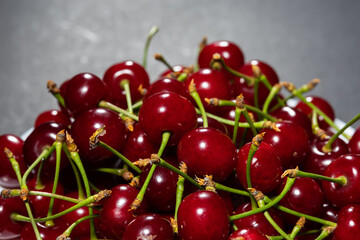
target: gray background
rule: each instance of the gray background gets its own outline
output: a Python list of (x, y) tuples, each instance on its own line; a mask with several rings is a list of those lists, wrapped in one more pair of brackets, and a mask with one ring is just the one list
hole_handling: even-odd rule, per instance
[[(45, 110), (58, 107), (54, 98), (47, 92), (46, 81), (52, 79), (58, 84), (78, 73), (86, 71), (102, 76), (104, 72), (111, 64), (129, 59), (141, 62), (145, 39), (150, 28), (154, 25), (159, 26), (160, 30), (153, 40), (149, 54), (150, 58), (154, 53), (163, 53), (172, 64), (193, 64), (196, 58), (198, 42), (206, 35), (210, 41), (226, 39), (235, 42), (243, 49), (247, 60), (255, 58), (266, 61), (276, 69), (282, 81), (292, 81), (299, 87), (314, 78), (320, 78), (323, 82), (311, 93), (327, 98), (334, 108), (337, 117), (347, 121), (360, 112), (359, 96), (360, 78), (359, 74), (360, 64), (360, 26), (359, 21), (360, 1), (310, 0), (294, 1), (277, 0), (265, 1), (257, 0), (247, 1), (239, 0), (207, 1), (203, 0), (191, 1), (160, 0), (156, 1), (94, 0), (71, 1), (29, 0), (0, 0), (0, 130), (0, 134), (8, 133), (21, 134), (32, 126), (37, 114)], [(153, 81), (165, 67), (151, 58), (148, 63), (148, 71)]]

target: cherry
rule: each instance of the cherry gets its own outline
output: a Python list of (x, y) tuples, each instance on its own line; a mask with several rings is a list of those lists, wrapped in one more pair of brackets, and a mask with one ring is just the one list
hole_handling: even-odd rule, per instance
[(203, 239), (216, 240), (226, 239), (229, 235), (229, 222), (227, 209), (225, 204), (221, 197), (215, 193), (210, 191), (197, 191), (184, 198), (179, 207), (177, 218), (179, 235), (181, 239), (186, 240), (192, 239), (193, 240), (199, 240)]
[(74, 121), (71, 126), (71, 135), (75, 141), (75, 143), (79, 149), (79, 153), (83, 161), (94, 162), (99, 162), (104, 160), (113, 156), (111, 152), (103, 148), (99, 147), (91, 150), (89, 143), (89, 139), (94, 133), (98, 129), (105, 126), (106, 134), (98, 139), (118, 151), (120, 151), (124, 145), (126, 140), (127, 135), (125, 126), (121, 119), (118, 116), (118, 115), (110, 110), (101, 108), (95, 108), (82, 113)]
[[(22, 175), (24, 173), (27, 167), (24, 161), (23, 154), (23, 147), (24, 141), (17, 136), (13, 134), (5, 134), (0, 136), (0, 151), (4, 151), (5, 146), (13, 153), (15, 159), (19, 164)], [(8, 158), (4, 152), (0, 153), (0, 186), (8, 188), (14, 188), (19, 187), (19, 183), (15, 173), (10, 162)]]
[(170, 240), (174, 239), (173, 229), (172, 228), (169, 221), (157, 214), (152, 214), (144, 214), (137, 217), (126, 227), (122, 240), (127, 240), (151, 239), (165, 240)]
[(139, 64), (130, 60), (129, 60), (115, 64), (108, 68), (104, 74), (103, 80), (107, 85), (111, 94), (113, 97), (116, 105), (120, 107), (126, 108), (127, 105), (125, 92), (121, 85), (121, 81), (125, 80), (129, 81), (130, 90), (132, 102), (136, 102), (142, 98), (142, 95), (138, 89), (141, 85), (143, 89), (147, 89), (149, 87), (150, 83), (149, 77), (145, 69)]
[[(273, 190), (280, 183), (280, 179), (283, 169), (280, 160), (273, 147), (263, 141), (260, 145), (252, 159), (250, 170), (250, 172), (252, 187), (264, 193), (267, 193)], [(239, 180), (243, 186), (243, 187), (247, 188), (246, 171), (246, 167), (249, 153), (251, 145), (251, 142), (249, 142), (239, 149), (237, 156), (238, 159), (236, 169)]]
[[(216, 106), (212, 106), (206, 103), (205, 98), (214, 98), (230, 100), (232, 97), (231, 87), (229, 81), (225, 77), (223, 73), (219, 71), (207, 68), (202, 68), (188, 77), (184, 83), (187, 90), (191, 82), (194, 81), (195, 86), (197, 91), (200, 96), (202, 102), (206, 111), (212, 113), (216, 114), (220, 114), (222, 109)], [(191, 100), (195, 106), (196, 104), (195, 102), (191, 97)]]
[[(309, 96), (305, 97), (306, 101), (310, 102), (316, 106), (322, 111), (332, 120), (334, 120), (335, 116), (334, 110), (333, 109), (331, 105), (324, 99), (318, 96)], [(296, 108), (303, 112), (310, 118), (311, 118), (312, 110), (311, 108), (307, 106), (304, 102), (300, 101), (295, 107)], [(325, 130), (329, 128), (329, 126), (325, 121), (321, 115), (318, 115), (318, 120), (319, 126), (321, 129), (325, 129)]]
[[(57, 133), (66, 128), (66, 126), (56, 123), (52, 122), (48, 122), (36, 127), (24, 142), (23, 150), (24, 158), (25, 162), (30, 166), (46, 148), (50, 148), (53, 144), (55, 142)], [(42, 170), (42, 175), (53, 176), (55, 172), (56, 164), (56, 155), (55, 150), (44, 163)], [(64, 169), (69, 163), (66, 155), (62, 153), (61, 157), (61, 161), (60, 170)]]
[(135, 218), (135, 214), (141, 214), (146, 212), (147, 208), (147, 203), (143, 199), (141, 206), (134, 212), (129, 211), (131, 205), (138, 194), (139, 190), (134, 187), (128, 185), (122, 184), (116, 186), (111, 189), (112, 193), (111, 196), (104, 201), (103, 207), (100, 213), (99, 222), (99, 229), (104, 236), (110, 238), (122, 239), (123, 234), (127, 225)]
[(70, 110), (74, 116), (91, 109), (96, 107), (101, 100), (105, 99), (108, 95), (108, 91), (106, 86), (103, 81), (95, 75), (91, 73), (81, 73), (76, 75), (67, 82), (66, 87), (65, 93), (63, 96), (65, 103), (66, 108)]
[(182, 96), (187, 98), (189, 97), (186, 91), (184, 83), (179, 81), (176, 79), (166, 77), (162, 77), (151, 84), (144, 97), (144, 99), (146, 99), (151, 96), (157, 93), (162, 92), (174, 92)]
[(71, 124), (71, 122), (68, 116), (62, 111), (57, 110), (55, 109), (51, 109), (53, 110), (48, 110), (41, 113), (40, 113), (36, 119), (35, 124), (34, 123), (35, 128), (43, 123), (48, 122), (54, 122), (67, 126)]
[(350, 152), (353, 153), (360, 154), (360, 125), (355, 131), (355, 132), (351, 138), (348, 144)]
[(352, 205), (347, 205), (341, 208), (339, 212), (337, 226), (335, 229), (334, 234), (334, 240), (339, 240), (343, 239), (352, 240), (357, 240), (360, 235), (360, 205), (354, 204), (350, 204)]
[[(208, 126), (216, 129), (224, 133), (224, 134), (228, 134), (227, 125), (224, 124), (213, 118), (207, 118), (208, 122)], [(197, 120), (197, 126), (198, 128), (203, 127), (203, 119), (201, 115), (198, 115)]]
[(19, 197), (14, 197), (16, 198), (8, 198), (6, 199), (0, 198), (0, 239), (13, 239), (18, 238), (23, 227), (25, 223), (23, 222), (16, 222), (11, 219), (11, 214), (13, 213), (17, 213), (22, 215), (27, 216), (27, 211), (23, 202)]
[[(227, 65), (231, 68), (236, 70), (240, 68), (240, 67), (244, 65), (244, 55), (242, 51), (239, 46), (234, 43), (229, 41), (222, 40), (220, 41), (216, 41), (206, 45), (200, 52), (198, 58), (198, 63), (200, 68), (209, 68), (212, 60), (215, 53), (219, 53), (222, 57)], [(234, 77), (224, 69), (222, 71), (228, 75), (226, 76), (230, 79)]]
[[(52, 240), (57, 239), (57, 237), (61, 235), (66, 228), (62, 225), (56, 225), (53, 227), (47, 227), (41, 223), (37, 223), (37, 226), (42, 240)], [(32, 226), (31, 223), (26, 223), (21, 232), (20, 240), (31, 240), (36, 239), (36, 237)]]
[(321, 218), (325, 220), (331, 221), (333, 222), (337, 222), (338, 220), (338, 214), (340, 209), (336, 207), (329, 203), (325, 202), (322, 207), (323, 207), (323, 213)]
[(261, 240), (267, 240), (268, 238), (261, 232), (256, 229), (252, 228), (243, 228), (245, 229), (240, 229), (234, 232), (229, 236), (228, 240), (235, 240), (242, 239)]
[(260, 132), (265, 132), (263, 141), (269, 144), (274, 148), (282, 163), (283, 169), (293, 168), (300, 165), (306, 158), (308, 153), (309, 139), (307, 134), (305, 130), (300, 126), (294, 123), (287, 122), (283, 121), (284, 122), (277, 122), (276, 127), (281, 131), (277, 131), (272, 129), (264, 129)]
[[(234, 221), (234, 223), (240, 230), (249, 228), (254, 229), (263, 233), (270, 236), (278, 235), (278, 233), (272, 226), (265, 217), (263, 213), (258, 213), (247, 217), (239, 219)], [(279, 212), (273, 209), (269, 209), (269, 213), (270, 215), (277, 224), (279, 227), (283, 228), (284, 224)], [(248, 202), (246, 203), (241, 205), (235, 210), (235, 214), (238, 214), (250, 211), (252, 210), (251, 204), (252, 203)]]
[(159, 144), (162, 139), (162, 135), (164, 131), (170, 131), (171, 135), (169, 140), (168, 145), (176, 145), (182, 136), (184, 134), (196, 126), (197, 114), (191, 102), (185, 98), (173, 92), (166, 92), (164, 93), (159, 93), (152, 96), (145, 100), (139, 112), (139, 123), (144, 132), (149, 138), (152, 141)]
[(178, 161), (186, 164), (188, 168), (188, 174), (194, 176), (212, 175), (215, 181), (224, 181), (233, 171), (236, 164), (236, 159), (235, 146), (228, 136), (216, 129), (208, 127), (209, 128), (197, 128), (190, 131), (182, 137), (177, 147), (177, 153)]
[(322, 181), (322, 188), (325, 194), (326, 199), (333, 204), (338, 207), (344, 206), (348, 204), (360, 204), (360, 191), (358, 191), (358, 187), (360, 184), (360, 155), (356, 154), (346, 154), (339, 157), (335, 160), (328, 166), (324, 172), (324, 175), (332, 178), (336, 178), (342, 176), (346, 178), (346, 184), (342, 185), (331, 182), (326, 181)]

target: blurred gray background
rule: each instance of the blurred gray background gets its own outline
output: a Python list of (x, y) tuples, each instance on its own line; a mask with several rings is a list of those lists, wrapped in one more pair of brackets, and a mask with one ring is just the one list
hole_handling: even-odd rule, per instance
[(161, 53), (173, 64), (194, 64), (196, 59), (198, 43), (205, 35), (209, 41), (228, 40), (235, 42), (242, 48), (247, 61), (254, 58), (266, 61), (276, 69), (282, 81), (292, 81), (299, 87), (314, 78), (320, 78), (322, 82), (312, 93), (326, 98), (334, 108), (338, 118), (347, 121), (360, 112), (360, 72), (360, 21), (358, 15), (360, 11), (360, 1), (354, 0), (343, 1), (337, 0), (274, 0), (264, 1), (226, 0), (222, 1), (200, 0), (195, 1), (185, 0), (130, 1), (120, 0), (60, 0), (0, 0), (0, 134), (11, 133), (20, 135), (32, 126), (37, 115), (46, 109), (57, 108), (56, 100), (47, 92), (46, 81), (50, 79), (59, 84), (78, 73), (86, 71), (102, 77), (105, 70), (112, 64), (129, 59), (141, 62), (146, 37), (149, 30), (153, 25), (159, 26), (160, 30), (153, 40), (149, 51), (148, 71), (153, 81), (165, 68), (162, 64), (152, 59), (153, 53)]

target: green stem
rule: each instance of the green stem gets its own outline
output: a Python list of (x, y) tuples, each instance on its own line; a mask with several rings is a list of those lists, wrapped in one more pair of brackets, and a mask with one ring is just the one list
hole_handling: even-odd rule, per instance
[(235, 112), (234, 127), (232, 140), (234, 144), (236, 144), (238, 129), (238, 125), (241, 115), (242, 111), (237, 107), (235, 108)]
[(13, 153), (7, 148), (6, 147), (4, 151), (8, 158), (16, 175), (16, 176), (18, 180), (20, 186), (21, 184), (22, 179), (21, 175), (21, 172), (19, 164), (14, 157)]
[(259, 103), (258, 92), (259, 94), (258, 88), (259, 90), (259, 78), (255, 78), (255, 81), (253, 89), (254, 93), (254, 105), (256, 108), (260, 108)]
[(145, 69), (146, 69), (147, 63), (148, 50), (150, 45), (150, 43), (155, 34), (159, 31), (159, 28), (157, 26), (153, 26), (150, 30), (148, 34), (147, 39), (145, 45), (144, 53), (143, 58), (143, 64), (142, 64)]
[(29, 220), (31, 224), (35, 234), (37, 240), (42, 240), (41, 236), (36, 223), (32, 213), (31, 208), (29, 202), (25, 202), (25, 206), (29, 217)]
[(224, 191), (232, 193), (237, 194), (244, 196), (250, 196), (251, 194), (247, 191), (245, 191), (229, 187), (216, 182), (215, 183), (215, 188), (218, 190)]
[(184, 187), (184, 183), (185, 181), (184, 177), (180, 176), (179, 177), (177, 182), (176, 197), (175, 210), (174, 217), (174, 218), (177, 222), (177, 217), (178, 209), (183, 198)]
[[(46, 192), (40, 191), (34, 191), (30, 190), (29, 193), (29, 195), (36, 196), (42, 196), (46, 197), (53, 198), (70, 202), (75, 203), (81, 202), (77, 199), (68, 197), (62, 195), (54, 194)], [(11, 189), (11, 193), (10, 191), (11, 196), (20, 196), (21, 189)]]
[(93, 219), (100, 216), (99, 214), (94, 214), (96, 215), (89, 215), (81, 218), (77, 220), (68, 227), (61, 236), (66, 237), (67, 237), (66, 240), (71, 234), (71, 233), (76, 226), (85, 221), (89, 219)]
[(266, 99), (264, 104), (262, 110), (264, 113), (268, 113), (268, 109), (274, 97), (278, 95), (276, 94), (281, 90), (281, 86), (279, 84), (275, 84), (271, 89), (270, 93), (269, 94)]
[(120, 83), (121, 88), (123, 88), (125, 92), (126, 99), (128, 108), (127, 107), (127, 111), (131, 114), (133, 114), (132, 102), (130, 88), (130, 84), (129, 80), (125, 79), (127, 80), (122, 80)]
[(205, 109), (201, 100), (200, 96), (197, 91), (194, 82), (192, 81), (189, 86), (189, 90), (190, 94), (195, 101), (197, 105), (200, 110), (201, 115), (203, 119), (203, 127), (207, 128), (208, 126), (208, 122)]
[[(302, 232), (298, 234), (299, 236), (302, 235), (306, 235), (311, 234), (318, 233), (321, 231), (317, 229), (314, 230), (310, 230), (305, 232)], [(281, 240), (285, 238), (282, 236), (268, 236), (269, 240)]]
[[(142, 106), (143, 102), (144, 101), (140, 100), (138, 101), (132, 105), (132, 107), (134, 110), (140, 108)], [(125, 110), (129, 112), (129, 109)]]
[(43, 161), (41, 161), (41, 162), (38, 169), (36, 182), (35, 189), (37, 190), (41, 190), (45, 188), (45, 186), (42, 182), (41, 175), (43, 167), (45, 162)]
[(328, 228), (324, 228), (320, 234), (315, 240), (322, 240), (326, 238), (332, 233), (334, 229), (330, 227), (331, 228), (326, 227)]
[[(267, 89), (271, 91), (272, 87), (273, 87), (270, 83), (267, 78), (264, 74), (262, 74), (259, 79), (260, 82), (264, 84)], [(283, 101), (278, 95), (274, 96), (276, 97), (278, 102), (281, 106), (285, 106), (285, 101)]]
[(99, 102), (98, 106), (100, 107), (109, 109), (113, 111), (122, 115), (124, 115), (136, 121), (139, 121), (138, 116), (135, 115), (126, 110), (123, 109), (111, 103), (107, 102), (103, 100)]
[(251, 118), (250, 117), (250, 116), (246, 108), (245, 108), (243, 112), (243, 114), (246, 120), (249, 125), (252, 132), (254, 136), (257, 135), (257, 131)]
[(340, 176), (336, 178), (329, 177), (318, 174), (307, 172), (301, 171), (297, 169), (291, 169), (286, 171), (292, 171), (295, 175), (295, 176), (291, 174), (292, 176), (290, 177), (306, 177), (321, 180), (332, 182), (336, 183), (342, 186), (346, 185), (348, 181), (346, 177), (344, 176)]

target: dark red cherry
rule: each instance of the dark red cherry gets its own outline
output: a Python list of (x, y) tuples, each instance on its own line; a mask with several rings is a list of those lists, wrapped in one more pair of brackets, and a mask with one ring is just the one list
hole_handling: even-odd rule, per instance
[(35, 121), (35, 125), (34, 123), (35, 128), (40, 125), (46, 122), (54, 122), (67, 126), (71, 124), (71, 122), (68, 116), (63, 111), (59, 111), (59, 110), (54, 109), (52, 110), (48, 110), (43, 112), (39, 114)]
[[(228, 80), (222, 72), (208, 68), (202, 68), (188, 77), (184, 82), (186, 90), (188, 91), (188, 88), (192, 80), (193, 80), (197, 91), (200, 96), (202, 102), (206, 111), (212, 113), (217, 114), (221, 113), (222, 108), (217, 107), (209, 105), (205, 100), (205, 98), (214, 98), (230, 100), (232, 97), (231, 88), (230, 84)], [(195, 106), (197, 106), (194, 100), (190, 97), (189, 97)]]
[(25, 223), (23, 222), (16, 222), (11, 219), (11, 214), (13, 213), (17, 213), (22, 215), (27, 216), (27, 210), (26, 210), (24, 202), (18, 197), (13, 197), (15, 198), (8, 198), (6, 199), (0, 198), (0, 239), (14, 239), (18, 238), (23, 227)]
[(103, 80), (107, 85), (116, 104), (121, 107), (127, 107), (126, 97), (124, 89), (121, 86), (121, 82), (128, 79), (130, 88), (131, 98), (133, 102), (140, 100), (142, 97), (141, 91), (140, 93), (139, 88), (141, 85), (143, 89), (148, 89), (150, 85), (149, 77), (145, 69), (139, 64), (133, 61), (130, 60), (119, 63), (113, 65), (107, 69), (104, 75)]
[[(253, 76), (253, 66), (258, 66), (263, 74), (267, 77), (267, 79), (272, 86), (280, 81), (279, 80), (278, 76), (274, 69), (268, 64), (262, 61), (258, 60), (251, 60), (243, 65), (238, 71), (249, 76)], [(243, 78), (236, 77), (234, 80), (233, 89), (235, 96), (237, 96), (242, 93), (245, 99), (254, 99), (254, 90), (253, 85), (248, 85)], [(258, 95), (260, 106), (264, 103), (269, 93), (269, 91), (263, 83), (259, 83)]]
[[(37, 227), (39, 231), (42, 240), (52, 240), (57, 239), (57, 237), (61, 235), (66, 229), (63, 225), (56, 225), (53, 227), (46, 227), (45, 225), (41, 223), (37, 223)], [(31, 223), (26, 223), (21, 232), (21, 235), (20, 240), (32, 240), (36, 239), (36, 237), (32, 226)]]
[(234, 232), (229, 236), (228, 240), (248, 239), (251, 240), (266, 240), (268, 239), (265, 234), (264, 234), (256, 229), (252, 228), (243, 228), (245, 229), (240, 229)]
[(146, 99), (151, 96), (157, 93), (162, 92), (174, 92), (184, 97), (188, 97), (188, 95), (185, 88), (184, 83), (175, 79), (166, 77), (162, 77), (151, 84), (144, 97), (144, 99)]
[(108, 95), (108, 91), (106, 86), (103, 81), (95, 75), (91, 73), (81, 73), (76, 75), (67, 82), (65, 93), (63, 96), (65, 103), (66, 108), (68, 108), (75, 116), (81, 113), (96, 107), (100, 101), (105, 99)]
[[(30, 195), (29, 197), (31, 205), (33, 215), (37, 218), (41, 217), (45, 217), (47, 216), (51, 198), (42, 196), (34, 195)], [(37, 179), (33, 178), (28, 181), (27, 185), (30, 191), (31, 190), (45, 192), (52, 193), (53, 186), (54, 182), (50, 179), (46, 178), (42, 178), (42, 185), (41, 189), (36, 187)], [(64, 189), (61, 183), (59, 182), (57, 186), (56, 194), (61, 195), (65, 194), (64, 193)], [(58, 210), (60, 202), (59, 200), (55, 199), (53, 207), (53, 213), (56, 213)]]
[(279, 119), (280, 120), (292, 122), (296, 124), (297, 124), (305, 129), (309, 137), (309, 138), (313, 135), (312, 133), (311, 122), (307, 115), (302, 112), (298, 109), (287, 106), (285, 106), (279, 108), (272, 112), (271, 111), (271, 115)]
[(282, 122), (277, 122), (276, 127), (281, 131), (277, 131), (272, 129), (264, 129), (260, 132), (265, 133), (263, 141), (271, 145), (274, 149), (279, 157), (283, 167), (283, 169), (293, 168), (300, 165), (306, 158), (308, 153), (309, 147), (309, 140), (308, 135), (304, 129), (300, 126), (294, 123), (284, 121)]
[[(278, 233), (272, 226), (265, 217), (263, 213), (258, 213), (247, 217), (239, 219), (234, 221), (234, 224), (240, 229), (245, 229), (249, 228), (254, 229), (263, 233), (270, 236), (278, 235)], [(282, 229), (284, 228), (284, 224), (282, 219), (279, 213), (274, 209), (269, 209), (269, 213), (270, 215), (273, 219)], [(251, 204), (252, 203), (248, 202), (246, 203), (241, 205), (236, 209), (234, 214), (239, 214), (253, 210), (252, 209)]]
[(197, 123), (197, 114), (191, 102), (185, 98), (173, 92), (167, 92), (163, 93), (159, 93), (152, 96), (145, 100), (139, 112), (139, 122), (141, 127), (150, 140), (156, 143), (160, 143), (162, 139), (162, 133), (165, 131), (170, 131), (171, 135), (169, 140), (168, 145), (176, 145), (182, 136), (188, 131), (194, 128)]
[(113, 154), (107, 150), (101, 147), (98, 147), (94, 149), (91, 149), (89, 143), (89, 139), (94, 133), (98, 129), (105, 126), (106, 134), (103, 136), (99, 137), (99, 139), (116, 150), (120, 151), (124, 145), (127, 135), (125, 126), (121, 119), (118, 115), (110, 110), (101, 108), (97, 108), (84, 112), (75, 119), (71, 126), (71, 135), (75, 141), (75, 143), (78, 147), (80, 155), (83, 161), (96, 162), (102, 161), (113, 156)]
[[(271, 191), (277, 187), (280, 182), (280, 178), (283, 170), (280, 160), (273, 147), (263, 141), (260, 145), (252, 159), (251, 167), (250, 168), (250, 172), (252, 187), (263, 192), (263, 193), (267, 193)], [(247, 160), (251, 145), (251, 141), (239, 149), (237, 156), (237, 164), (236, 169), (239, 180), (243, 186), (243, 187), (247, 188), (246, 171)]]
[(324, 172), (324, 175), (333, 178), (344, 176), (347, 180), (346, 184), (342, 186), (336, 183), (326, 181), (322, 181), (322, 188), (325, 194), (326, 199), (333, 204), (338, 207), (344, 206), (348, 204), (360, 204), (360, 191), (357, 189), (360, 185), (360, 154), (346, 154), (341, 156), (335, 160), (328, 166)]
[(343, 207), (341, 209), (338, 216), (338, 220), (337, 225), (334, 232), (334, 240), (340, 240), (344, 239), (349, 240), (356, 240), (359, 238), (360, 234), (360, 205), (355, 204), (351, 204)]
[[(66, 129), (66, 126), (56, 123), (52, 122), (47, 122), (35, 128), (25, 141), (23, 148), (24, 159), (27, 164), (31, 165), (46, 148), (50, 148), (53, 144), (55, 142), (57, 133), (62, 130)], [(55, 174), (56, 162), (56, 152), (54, 151), (44, 163), (42, 170), (42, 175), (52, 176)], [(61, 158), (61, 163), (60, 167), (62, 171), (69, 163), (66, 155), (62, 153)], [(38, 169), (39, 165), (35, 168)]]
[[(244, 55), (242, 51), (239, 46), (234, 43), (229, 41), (222, 40), (220, 41), (216, 41), (206, 45), (200, 52), (198, 58), (198, 63), (200, 68), (209, 68), (214, 54), (217, 53), (221, 55), (227, 65), (231, 68), (236, 70), (240, 68), (244, 63)], [(222, 71), (227, 74), (230, 79), (234, 77), (224, 69)]]
[(201, 177), (205, 175), (212, 175), (215, 181), (223, 181), (233, 172), (236, 164), (236, 149), (230, 138), (228, 136), (216, 129), (208, 127), (210, 128), (197, 128), (190, 131), (182, 137), (177, 147), (177, 153), (178, 161), (186, 163), (189, 175)]
[(332, 147), (330, 152), (323, 152), (323, 148), (326, 144), (330, 138), (329, 136), (333, 133), (327, 132), (328, 137), (321, 139), (320, 137), (315, 137), (311, 139), (310, 144), (309, 153), (307, 158), (304, 162), (303, 167), (304, 171), (310, 172), (318, 174), (322, 174), (329, 165), (337, 158), (343, 155), (348, 153), (348, 147), (346, 143), (342, 139), (338, 138), (332, 143)]
[[(177, 188), (178, 174), (168, 169), (159, 166), (155, 169), (154, 173), (146, 190), (145, 197), (150, 206), (154, 208), (163, 212), (175, 211), (176, 194)], [(151, 164), (148, 164), (143, 170), (140, 175), (140, 186), (142, 186), (151, 168)], [(179, 167), (175, 157), (167, 157), (163, 159), (175, 167)]]
[(124, 184), (115, 186), (111, 189), (112, 193), (111, 196), (104, 201), (103, 207), (100, 213), (99, 222), (99, 230), (105, 237), (110, 238), (121, 239), (127, 225), (138, 215), (145, 213), (147, 209), (147, 203), (143, 200), (140, 207), (135, 212), (129, 211), (131, 205), (138, 194), (139, 190), (134, 187), (127, 185)]
[(349, 148), (349, 151), (352, 153), (360, 154), (360, 125), (355, 131), (355, 132), (351, 138), (348, 144)]
[(323, 213), (321, 218), (329, 221), (336, 222), (338, 221), (338, 214), (340, 209), (331, 204), (326, 202), (326, 203), (323, 204)]
[(221, 197), (215, 193), (210, 191), (198, 191), (191, 194), (184, 198), (179, 207), (178, 212), (178, 229), (180, 238), (184, 240), (203, 240), (201, 239), (218, 240), (227, 239), (229, 235), (229, 222), (227, 208)]
[(23, 145), (24, 143), (22, 139), (17, 136), (13, 134), (5, 134), (0, 136), (0, 151), (3, 151), (0, 155), (0, 186), (7, 188), (15, 188), (19, 187), (19, 183), (15, 173), (9, 160), (5, 153), (3, 152), (5, 147), (9, 149), (13, 154), (15, 159), (19, 164), (22, 175), (26, 171), (27, 167), (24, 161), (23, 154)]
[(153, 214), (149, 213), (149, 214), (140, 215), (133, 220), (126, 228), (122, 240), (133, 240), (148, 239), (169, 240), (173, 240), (174, 238), (173, 230), (171, 226), (169, 221), (157, 214)]
[[(306, 99), (309, 102), (315, 105), (316, 106), (326, 114), (330, 119), (334, 120), (335, 116), (334, 110), (327, 100), (318, 96), (307, 96)], [(303, 112), (310, 118), (311, 118), (312, 110), (311, 108), (307, 106), (304, 102), (300, 101), (295, 107), (296, 108)], [(319, 126), (321, 129), (325, 129), (325, 130), (329, 128), (329, 126), (325, 121), (321, 115), (318, 115), (318, 120)]]

